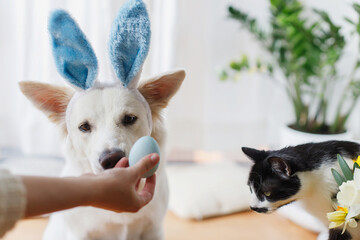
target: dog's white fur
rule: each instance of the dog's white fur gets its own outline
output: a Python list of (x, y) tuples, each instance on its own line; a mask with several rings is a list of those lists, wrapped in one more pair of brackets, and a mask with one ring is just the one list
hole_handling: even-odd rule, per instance
[[(104, 171), (99, 162), (100, 154), (105, 150), (119, 148), (128, 156), (130, 150), (135, 141), (149, 132), (149, 128), (146, 110), (142, 102), (125, 88), (111, 86), (90, 90), (77, 99), (72, 106), (66, 117), (66, 108), (74, 93), (68, 89), (35, 82), (23, 82), (19, 84), (24, 94), (55, 123), (59, 124), (66, 137), (66, 163), (63, 172), (63, 176), (76, 176), (89, 172), (97, 173)], [(142, 239), (163, 239), (162, 223), (167, 209), (168, 201), (168, 185), (164, 167), (165, 159), (161, 158), (160, 165), (157, 171), (157, 182), (153, 200), (146, 206), (136, 213), (118, 213), (90, 207), (81, 207), (52, 214), (44, 235), (43, 240), (78, 240), (93, 239), (110, 240), (127, 239), (131, 240)], [(165, 133), (161, 111), (179, 88), (185, 76), (184, 71), (180, 70), (146, 81), (137, 88), (149, 104), (152, 114), (153, 127), (152, 135), (158, 142), (163, 151)], [(124, 126), (121, 121), (126, 114), (133, 115), (139, 117), (133, 126)], [(91, 132), (82, 132), (78, 128), (85, 121), (89, 122), (92, 127)], [(68, 119), (68, 129), (66, 127), (66, 119)]]

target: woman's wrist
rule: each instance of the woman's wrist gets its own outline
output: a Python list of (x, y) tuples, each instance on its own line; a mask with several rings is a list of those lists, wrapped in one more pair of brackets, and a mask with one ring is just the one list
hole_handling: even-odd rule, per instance
[(98, 176), (94, 175), (91, 175), (87, 176), (83, 176), (71, 178), (69, 182), (70, 184), (74, 184), (74, 182), (78, 185), (74, 187), (74, 191), (78, 191), (74, 194), (76, 194), (78, 203), (77, 202), (78, 206), (93, 206), (99, 201), (99, 197), (101, 190), (101, 185), (100, 187)]
[(63, 210), (78, 206), (89, 206), (93, 196), (92, 189), (94, 185), (91, 177), (67, 177), (63, 178), (45, 177), (26, 176), (22, 176), (22, 181), (26, 189), (27, 206), (26, 207), (25, 217), (29, 217), (39, 215), (56, 211)]

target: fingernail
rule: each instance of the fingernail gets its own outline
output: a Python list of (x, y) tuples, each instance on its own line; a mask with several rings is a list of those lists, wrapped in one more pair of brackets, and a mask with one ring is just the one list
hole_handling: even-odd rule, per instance
[(149, 158), (153, 161), (156, 161), (158, 159), (158, 155), (156, 154), (151, 154), (153, 155)]

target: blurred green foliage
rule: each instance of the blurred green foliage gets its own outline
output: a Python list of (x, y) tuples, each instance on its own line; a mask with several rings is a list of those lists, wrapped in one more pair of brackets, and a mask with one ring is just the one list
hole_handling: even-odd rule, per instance
[[(357, 59), (350, 74), (347, 84), (343, 91), (334, 91), (335, 83), (341, 80), (337, 71), (336, 64), (342, 55), (346, 42), (340, 26), (336, 25), (325, 11), (313, 10), (311, 20), (304, 15), (304, 7), (299, 0), (270, 0), (270, 31), (265, 31), (259, 26), (258, 21), (242, 11), (232, 6), (228, 8), (230, 18), (240, 22), (242, 26), (252, 33), (274, 59), (269, 64), (257, 59), (256, 64), (250, 64), (247, 55), (242, 56), (239, 60), (230, 62), (228, 68), (221, 70), (220, 79), (226, 81), (236, 73), (252, 69), (266, 71), (273, 77), (274, 68), (281, 69), (286, 79), (286, 91), (294, 109), (295, 121), (290, 127), (302, 131), (316, 133), (339, 133), (344, 132), (346, 123), (360, 95), (360, 79), (354, 77), (360, 65), (359, 52), (357, 52)], [(354, 21), (345, 17), (346, 22), (352, 26), (353, 30), (352, 34), (357, 35), (359, 43), (360, 27), (360, 4), (352, 4), (353, 9), (358, 13), (358, 19)], [(328, 110), (333, 94), (338, 94), (340, 100), (337, 104), (336, 116), (330, 122), (328, 118)]]

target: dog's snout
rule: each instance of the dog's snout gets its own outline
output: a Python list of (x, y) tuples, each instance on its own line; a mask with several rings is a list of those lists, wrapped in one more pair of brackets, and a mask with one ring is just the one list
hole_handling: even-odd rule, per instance
[(260, 208), (254, 207), (250, 207), (250, 209), (259, 213), (267, 213), (268, 211), (268, 209), (266, 208)]
[(103, 169), (110, 169), (114, 167), (121, 158), (125, 157), (125, 153), (121, 150), (117, 149), (112, 149), (114, 150), (107, 150), (103, 152), (100, 156), (99, 161)]

